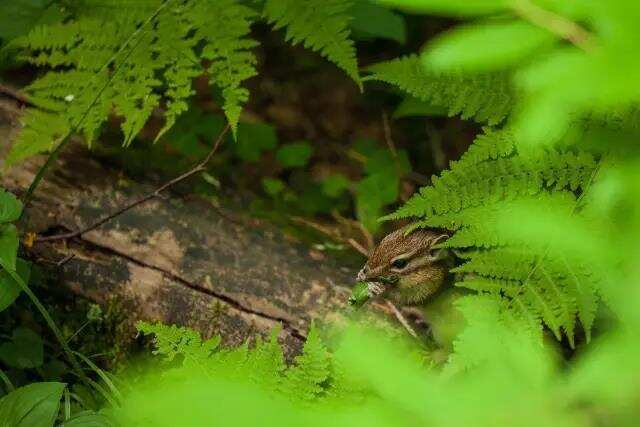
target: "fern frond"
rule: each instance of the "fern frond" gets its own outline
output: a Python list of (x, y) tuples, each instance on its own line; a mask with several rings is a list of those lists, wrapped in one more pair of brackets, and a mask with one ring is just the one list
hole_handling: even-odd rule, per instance
[(223, 109), (235, 135), (243, 104), (248, 100), (249, 94), (248, 90), (240, 86), (245, 80), (257, 74), (255, 67), (257, 61), (251, 49), (259, 43), (247, 37), (250, 31), (250, 27), (257, 13), (237, 0), (198, 1), (187, 14), (192, 25), (196, 30), (195, 38), (205, 43), (200, 56), (204, 59), (210, 61), (208, 72), (213, 84), (222, 90), (222, 95), (224, 100)]
[(385, 218), (394, 219), (410, 217), (427, 217), (460, 211), (464, 209), (492, 202), (513, 199), (519, 196), (529, 196), (546, 191), (579, 190), (592, 174), (596, 166), (595, 158), (586, 153), (561, 152), (554, 149), (548, 149), (524, 156), (514, 153), (509, 157), (483, 161), (477, 163), (465, 161), (464, 156), (460, 162), (454, 162), (449, 170), (442, 172), (441, 176), (432, 178), (432, 186), (424, 187), (401, 208)]
[(595, 159), (587, 153), (542, 149), (520, 152), (508, 131), (491, 131), (478, 138), (466, 154), (439, 177), (434, 177), (432, 186), (424, 188), (395, 213), (391, 218), (414, 217), (418, 219), (411, 228), (429, 227), (446, 228), (456, 233), (439, 246), (464, 250), (462, 255), (465, 261), (452, 271), (463, 274), (468, 277), (457, 285), (501, 298), (512, 315), (526, 320), (527, 324), (546, 324), (558, 340), (565, 334), (573, 347), (577, 318), (581, 322), (588, 339), (598, 302), (592, 278), (579, 267), (580, 259), (571, 258), (572, 268), (568, 268), (568, 261), (562, 261), (562, 255), (549, 250), (549, 242), (532, 240), (516, 231), (506, 233), (506, 219), (514, 218), (536, 206), (544, 206), (555, 212), (559, 218), (570, 218), (578, 210), (576, 192), (585, 190), (597, 166)]
[(472, 368), (487, 360), (514, 357), (510, 353), (515, 349), (524, 350), (541, 342), (541, 336), (537, 322), (528, 323), (526, 318), (512, 316), (513, 312), (498, 294), (486, 294), (482, 295), (461, 297), (455, 304), (466, 319), (467, 326), (458, 336), (454, 342), (454, 352), (449, 358), (443, 372), (446, 377)]
[(350, 36), (349, 22), (351, 18), (349, 11), (353, 4), (353, 0), (266, 0), (264, 7), (264, 15), (269, 23), (273, 24), (275, 29), (285, 28), (285, 38), (294, 44), (303, 43), (305, 47), (317, 52), (340, 67), (361, 87), (361, 80), (359, 75), (355, 48)]
[(471, 118), (478, 122), (486, 122), (490, 125), (501, 123), (509, 113), (514, 103), (515, 96), (507, 74), (489, 74), (475, 75), (453, 74), (443, 74), (426, 69), (418, 56), (412, 55), (368, 66), (366, 70), (371, 73), (365, 80), (379, 80), (396, 86), (415, 97), (436, 106), (447, 108), (450, 116), (461, 114), (464, 119)]
[(176, 356), (182, 356), (185, 362), (199, 366), (210, 358), (213, 353), (218, 347), (221, 340), (219, 336), (203, 341), (199, 333), (191, 329), (172, 325), (166, 325), (159, 323), (152, 324), (147, 322), (138, 322), (137, 329), (144, 334), (154, 336), (153, 341), (156, 348), (152, 353), (163, 356), (168, 361), (173, 361)]
[(281, 329), (280, 327), (276, 327), (272, 331), (268, 341), (264, 341), (260, 338), (257, 338), (255, 347), (249, 354), (247, 358), (247, 366), (250, 377), (255, 382), (263, 385), (268, 391), (276, 390), (280, 387), (286, 366), (284, 360), (282, 349), (277, 340), (278, 335)]
[[(158, 0), (131, 3), (123, 0), (111, 0), (108, 8), (100, 2), (90, 0), (91, 7), (82, 8), (76, 19), (62, 24), (39, 27), (12, 43), (24, 51), (23, 60), (53, 69), (25, 89), (35, 105), (59, 116), (58, 121), (67, 123), (68, 131), (82, 132), (90, 143), (110, 114), (115, 113), (122, 116), (123, 145), (128, 145), (144, 126), (153, 111), (162, 101), (166, 101), (165, 125), (159, 133), (158, 138), (172, 127), (178, 116), (188, 108), (187, 100), (193, 93), (191, 81), (203, 72), (202, 61), (207, 61), (211, 84), (221, 89), (224, 102), (223, 108), (231, 125), (235, 131), (242, 106), (248, 100), (248, 91), (240, 85), (255, 73), (256, 60), (251, 50), (257, 43), (246, 36), (257, 13), (237, 0), (178, 2), (170, 7)], [(53, 144), (48, 132), (43, 134), (43, 140), (28, 150), (23, 147), (33, 143), (29, 135), (35, 133), (27, 127), (19, 137), (10, 159), (18, 160)], [(27, 123), (33, 123), (41, 116), (29, 108), (25, 116), (34, 115)]]
[(311, 325), (303, 350), (303, 354), (295, 358), (295, 366), (289, 369), (286, 373), (286, 385), (285, 389), (295, 393), (292, 397), (296, 399), (305, 400), (311, 400), (319, 396), (323, 391), (322, 384), (326, 382), (329, 378), (330, 370), (330, 361), (329, 354), (321, 339), (315, 326)]

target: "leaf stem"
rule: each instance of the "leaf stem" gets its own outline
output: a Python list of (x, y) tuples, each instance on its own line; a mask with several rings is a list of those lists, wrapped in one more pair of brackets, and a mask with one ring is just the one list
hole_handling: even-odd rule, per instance
[(16, 271), (10, 270), (5, 268), (5, 271), (18, 283), (22, 290), (29, 298), (43, 317), (45, 321), (56, 337), (65, 353), (69, 362), (80, 377), (85, 380), (89, 380), (75, 356), (73, 352), (68, 345), (67, 342), (44, 306)]
[(8, 377), (7, 376), (1, 368), (0, 370), (0, 378), (4, 383), (6, 387), (8, 393), (9, 393), (16, 389), (15, 388)]
[(523, 19), (535, 25), (547, 30), (561, 38), (566, 40), (586, 52), (592, 52), (596, 47), (592, 34), (578, 24), (562, 16), (540, 7), (529, 0), (520, 0), (513, 3), (513, 11)]

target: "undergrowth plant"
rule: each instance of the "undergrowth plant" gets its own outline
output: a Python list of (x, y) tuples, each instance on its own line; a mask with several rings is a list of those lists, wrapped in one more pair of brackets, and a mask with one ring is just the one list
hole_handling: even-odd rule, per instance
[(121, 0), (98, 1), (87, 0), (67, 8), (69, 14), (59, 23), (36, 26), (28, 34), (12, 39), (3, 50), (18, 51), (22, 60), (49, 70), (25, 89), (34, 107), (29, 109), (23, 120), (25, 126), (6, 160), (11, 163), (40, 152), (54, 149), (73, 132), (82, 134), (89, 144), (95, 139), (110, 114), (114, 113), (122, 118), (123, 145), (129, 145), (145, 124), (155, 109), (162, 106), (165, 124), (158, 134), (158, 138), (173, 126), (178, 116), (188, 109), (188, 100), (194, 93), (191, 85), (194, 78), (203, 75), (222, 97), (222, 108), (235, 134), (243, 104), (248, 100), (249, 92), (242, 84), (256, 73), (257, 59), (252, 49), (258, 44), (250, 35), (250, 26), (261, 19), (273, 25), (275, 29), (284, 29), (286, 39), (294, 43), (301, 43), (335, 63), (360, 85), (355, 52), (348, 24), (352, 17), (349, 12), (355, 2), (350, 0), (314, 1), (269, 1), (252, 3), (239, 0), (208, 1), (204, 0), (147, 0), (136, 2)]
[[(444, 227), (454, 233), (443, 245), (463, 260), (455, 270), (465, 277), (455, 285), (473, 290), (456, 303), (467, 321), (443, 369), (415, 360), (403, 345), (351, 328), (330, 350), (312, 327), (302, 353), (287, 367), (274, 332), (270, 339), (234, 349), (221, 349), (219, 337), (204, 341), (196, 332), (176, 327), (142, 324), (139, 330), (156, 336), (156, 352), (171, 363), (132, 385), (122, 400), (110, 402), (114, 415), (126, 425), (202, 425), (212, 420), (239, 425), (487, 425), (633, 425), (637, 424), (640, 347), (636, 339), (640, 321), (640, 265), (637, 261), (640, 232), (640, 153), (637, 148), (640, 58), (633, 54), (639, 38), (640, 7), (636, 2), (617, 0), (606, 2), (507, 0), (464, 1), (454, 0), (387, 0), (382, 3), (412, 11), (469, 19), (431, 41), (420, 56), (409, 56), (367, 67), (365, 79), (360, 79), (348, 27), (350, 2), (285, 1), (141, 2), (135, 6), (115, 1), (73, 11), (59, 24), (36, 28), (26, 36), (15, 38), (7, 48), (21, 49), (28, 61), (54, 68), (28, 88), (36, 107), (27, 113), (23, 134), (13, 150), (13, 161), (54, 146), (76, 130), (92, 139), (113, 109), (123, 117), (124, 142), (130, 143), (156, 106), (164, 105), (167, 129), (185, 109), (192, 78), (204, 72), (220, 91), (226, 116), (234, 128), (247, 94), (241, 83), (256, 72), (248, 26), (260, 18), (284, 30), (286, 39), (302, 43), (330, 59), (356, 81), (380, 80), (396, 85), (417, 99), (487, 125), (465, 155), (387, 219), (412, 218), (415, 227)], [(19, 284), (15, 262), (16, 234), (11, 225), (3, 224), (2, 266)], [(543, 343), (546, 329), (575, 357), (559, 361)], [(7, 224), (15, 219), (15, 208), (2, 217)], [(218, 25), (209, 25), (209, 18), (227, 17)], [(264, 186), (278, 192), (274, 182)]]

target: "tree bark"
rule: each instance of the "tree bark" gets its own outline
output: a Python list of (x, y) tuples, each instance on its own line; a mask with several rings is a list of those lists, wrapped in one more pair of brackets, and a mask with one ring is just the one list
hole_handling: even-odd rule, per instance
[[(26, 232), (39, 234), (77, 230), (152, 190), (152, 185), (132, 181), (96, 161), (82, 143), (72, 142), (66, 147), (37, 190), (22, 222), (23, 244), (29, 257), (45, 264), (64, 259), (69, 260), (48, 270), (60, 287), (101, 304), (119, 303), (126, 312), (126, 321), (131, 325), (139, 320), (158, 321), (192, 327), (206, 335), (221, 334), (226, 345), (237, 345), (256, 333), (265, 334), (278, 324), (282, 325), (281, 340), (289, 354), (299, 349), (312, 319), (326, 320), (337, 317), (344, 310), (355, 271), (330, 259), (318, 260), (311, 256), (309, 249), (270, 227), (250, 225), (234, 212), (225, 212), (198, 198), (180, 198), (168, 192), (165, 199), (154, 199), (115, 218), (102, 226), (79, 237), (67, 241), (37, 242), (29, 247)], [(47, 156), (35, 156), (5, 171), (1, 179), (2, 186), (19, 195), (24, 193)], [(19, 129), (19, 110), (12, 101), (0, 99), (0, 154), (5, 153)], [(378, 309), (388, 312), (380, 303)]]

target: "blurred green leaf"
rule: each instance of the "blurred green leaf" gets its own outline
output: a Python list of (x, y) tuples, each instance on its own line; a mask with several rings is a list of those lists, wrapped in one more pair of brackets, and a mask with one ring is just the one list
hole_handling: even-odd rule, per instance
[(17, 220), (19, 218), (22, 211), (22, 203), (11, 193), (4, 190), (0, 188), (0, 223), (12, 222)]
[(262, 181), (263, 188), (264, 188), (266, 193), (271, 196), (274, 197), (281, 193), (286, 187), (286, 184), (281, 180), (274, 178), (263, 178)]
[(75, 414), (68, 420), (63, 422), (59, 427), (115, 427), (116, 425), (111, 418), (105, 415), (98, 412), (92, 411), (82, 411), (82, 412)]
[(0, 40), (5, 42), (18, 36), (26, 34), (33, 28), (38, 25), (44, 25), (51, 24), (62, 21), (65, 16), (64, 9), (61, 5), (54, 1), (48, 0), (13, 0), (0, 2)]
[(17, 250), (19, 245), (17, 229), (13, 224), (0, 224), (0, 265), (6, 269), (12, 271), (16, 269)]
[(408, 0), (378, 0), (378, 2), (384, 5), (401, 8), (410, 12), (439, 14), (457, 16), (474, 16), (491, 14), (507, 10), (510, 5), (510, 0)]
[(323, 193), (330, 197), (339, 197), (343, 192), (349, 188), (350, 182), (348, 178), (342, 174), (337, 173), (329, 176), (322, 182), (322, 189)]
[(376, 174), (380, 173), (385, 174), (391, 174), (400, 177), (410, 171), (411, 168), (408, 156), (405, 150), (397, 150), (395, 158), (391, 151), (385, 148), (376, 150), (372, 153), (365, 163), (365, 172), (369, 174)]
[(0, 399), (0, 425), (4, 426), (19, 427), (52, 427), (58, 414), (60, 400), (66, 384), (55, 382), (42, 382), (32, 384), (19, 388)]
[[(19, 295), (22, 290), (20, 286), (6, 270), (2, 269), (0, 272), (0, 311), (2, 311), (12, 304)], [(31, 271), (31, 267), (30, 263), (18, 257), (16, 264), (18, 275), (23, 279), (25, 283), (28, 283)]]
[(361, 39), (371, 39), (378, 38), (394, 40), (402, 44), (406, 43), (407, 32), (405, 20), (402, 16), (369, 0), (357, 0), (351, 10), (351, 13), (353, 18), (350, 24), (354, 37)]
[(163, 140), (168, 141), (171, 147), (176, 149), (183, 155), (190, 158), (203, 158), (209, 151), (214, 141), (223, 129), (225, 125), (225, 119), (222, 115), (206, 112), (196, 106), (191, 106), (188, 111), (180, 115), (175, 124), (163, 137)]
[(555, 38), (549, 31), (520, 20), (502, 22), (495, 22), (491, 21), (465, 26), (459, 26), (440, 37), (430, 44), (422, 58), (425, 66), (444, 71), (466, 70), (473, 71), (492, 71), (518, 62), (544, 47), (550, 47)]
[(399, 178), (392, 173), (377, 173), (379, 174), (370, 175), (361, 180), (356, 186), (356, 214), (359, 221), (371, 232), (375, 232), (381, 226), (377, 219), (383, 215), (383, 207), (388, 204), (395, 202), (398, 196)]
[(26, 369), (40, 367), (43, 363), (44, 354), (42, 337), (28, 328), (19, 327), (14, 330), (10, 341), (0, 345), (0, 359), (6, 364), (12, 367), (20, 369)]
[(403, 100), (395, 109), (392, 116), (395, 119), (416, 116), (420, 117), (424, 116), (431, 117), (446, 117), (448, 113), (447, 109), (441, 106), (438, 106), (428, 102), (412, 96), (406, 96)]
[(234, 145), (237, 155), (243, 160), (250, 162), (257, 162), (263, 152), (272, 150), (277, 146), (278, 140), (274, 126), (261, 123), (239, 123), (237, 141)]
[(311, 144), (307, 141), (298, 141), (300, 142), (295, 142), (284, 145), (279, 148), (276, 153), (276, 158), (285, 168), (296, 167), (301, 167), (307, 164), (308, 161), (312, 154), (312, 149)]

